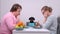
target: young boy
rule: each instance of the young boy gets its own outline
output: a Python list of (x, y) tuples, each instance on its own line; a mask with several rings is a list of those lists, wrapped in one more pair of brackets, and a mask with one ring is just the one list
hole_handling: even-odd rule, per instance
[(35, 18), (33, 17), (31, 17), (29, 18), (30, 22), (26, 22), (28, 23), (26, 25), (30, 27), (36, 27), (40, 25), (38, 22), (34, 22)]

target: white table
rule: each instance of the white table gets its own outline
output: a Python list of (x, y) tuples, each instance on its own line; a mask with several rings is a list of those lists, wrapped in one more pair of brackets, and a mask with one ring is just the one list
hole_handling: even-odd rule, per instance
[(28, 28), (30, 29), (25, 29), (21, 31), (19, 30), (13, 30), (13, 34), (50, 34), (49, 30), (45, 29), (38, 29)]

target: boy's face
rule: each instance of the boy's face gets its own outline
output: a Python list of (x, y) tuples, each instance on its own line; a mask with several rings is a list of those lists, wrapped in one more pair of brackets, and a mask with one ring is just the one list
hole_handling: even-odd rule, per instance
[(50, 13), (47, 9), (46, 11), (42, 10), (43, 16), (46, 18), (51, 15), (51, 11)]
[(34, 21), (32, 18), (30, 21)]

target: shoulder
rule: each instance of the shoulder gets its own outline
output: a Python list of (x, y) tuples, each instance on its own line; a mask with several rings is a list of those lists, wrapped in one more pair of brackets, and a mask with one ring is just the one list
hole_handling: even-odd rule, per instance
[(51, 15), (47, 18), (50, 19), (57, 19), (57, 17), (53, 15)]
[(7, 13), (3, 16), (3, 18), (6, 17), (4, 18), (12, 17), (11, 13), (9, 12)]
[(26, 22), (26, 24), (29, 24), (31, 22)]
[(25, 23), (29, 23), (31, 22), (27, 22)]

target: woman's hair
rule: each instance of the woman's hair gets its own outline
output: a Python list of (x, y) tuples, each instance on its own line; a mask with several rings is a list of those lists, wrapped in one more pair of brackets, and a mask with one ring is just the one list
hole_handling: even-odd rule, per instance
[(18, 8), (22, 9), (22, 6), (18, 4), (13, 4), (13, 5), (10, 11), (11, 12), (17, 11)]
[(35, 18), (34, 17), (30, 17), (29, 20), (35, 20)]
[(50, 12), (52, 12), (52, 8), (47, 6), (43, 6), (41, 10), (41, 11), (44, 10), (44, 12), (48, 10)]

